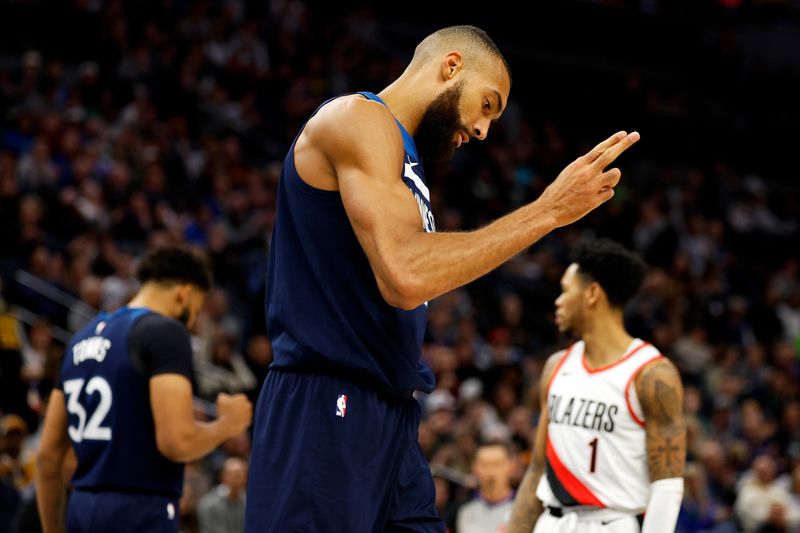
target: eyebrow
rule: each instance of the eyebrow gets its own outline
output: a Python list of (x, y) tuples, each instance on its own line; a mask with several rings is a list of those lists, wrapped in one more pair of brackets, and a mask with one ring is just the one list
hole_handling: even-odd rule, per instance
[(498, 106), (501, 114), (504, 110), (503, 105), (503, 100), (501, 95), (496, 89), (492, 89), (498, 101)]

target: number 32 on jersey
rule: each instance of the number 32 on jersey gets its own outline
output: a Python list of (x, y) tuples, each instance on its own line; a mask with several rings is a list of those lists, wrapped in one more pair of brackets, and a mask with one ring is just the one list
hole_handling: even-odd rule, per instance
[(79, 401), (85, 380), (81, 379), (73, 379), (65, 381), (63, 385), (64, 392), (67, 396), (67, 411), (78, 417), (78, 427), (68, 426), (69, 437), (75, 442), (80, 442), (84, 440), (93, 440), (106, 441), (111, 440), (112, 434), (111, 428), (102, 425), (112, 405), (113, 396), (111, 388), (107, 381), (101, 377), (96, 376), (86, 382), (85, 391), (87, 396), (99, 393), (99, 402), (87, 421), (87, 412), (85, 408)]

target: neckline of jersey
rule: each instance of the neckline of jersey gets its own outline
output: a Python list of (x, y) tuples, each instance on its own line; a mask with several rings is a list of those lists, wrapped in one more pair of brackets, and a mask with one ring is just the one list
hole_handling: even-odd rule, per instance
[(619, 360), (604, 366), (594, 369), (590, 368), (586, 362), (585, 353), (585, 342), (584, 344), (584, 348), (581, 354), (581, 362), (584, 369), (590, 374), (594, 374), (608, 370), (619, 365), (630, 358), (641, 349), (649, 345), (649, 343), (638, 338), (634, 338), (626, 349), (623, 356)]

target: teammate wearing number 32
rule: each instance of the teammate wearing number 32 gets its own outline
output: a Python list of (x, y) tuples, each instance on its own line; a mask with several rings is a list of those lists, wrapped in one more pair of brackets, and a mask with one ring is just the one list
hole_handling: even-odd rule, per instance
[[(138, 272), (141, 288), (127, 306), (108, 314), (102, 313), (71, 338), (63, 360), (60, 379), (49, 400), (37, 464), (37, 502), (44, 532), (92, 533), (150, 532), (171, 533), (178, 532), (178, 499), (182, 493), (183, 463), (202, 457), (228, 438), (239, 434), (251, 424), (252, 406), (244, 395), (218, 395), (216, 420), (207, 424), (194, 419), (192, 401), (192, 356), (189, 333), (211, 284), (209, 272), (203, 260), (190, 251), (173, 246), (155, 250), (143, 259)], [(64, 513), (65, 489), (61, 472), (71, 443), (78, 461), (65, 519)]]
[(641, 259), (613, 241), (603, 239), (580, 244), (561, 280), (562, 291), (556, 302), (556, 322), (561, 332), (571, 332), (581, 340), (549, 358), (542, 374), (540, 389), (542, 412), (539, 420), (532, 463), (518, 490), (508, 533), (523, 533), (536, 533), (607, 532), (634, 533), (640, 531), (640, 520), (643, 514), (642, 533), (673, 533), (682, 498), (686, 442), (685, 424), (682, 413), (683, 389), (677, 369), (653, 346), (628, 334), (623, 323), (623, 307), (639, 288), (646, 269)]

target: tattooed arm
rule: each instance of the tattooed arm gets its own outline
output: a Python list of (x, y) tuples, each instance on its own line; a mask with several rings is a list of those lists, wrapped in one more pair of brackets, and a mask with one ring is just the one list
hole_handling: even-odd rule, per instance
[(646, 366), (636, 377), (636, 391), (646, 419), (646, 443), (648, 468), (651, 482), (663, 479), (683, 476), (686, 456), (686, 426), (683, 414), (683, 387), (677, 369), (667, 358), (660, 358)]
[(660, 358), (649, 364), (640, 372), (635, 381), (638, 397), (645, 416), (646, 446), (648, 469), (651, 483), (649, 500), (642, 529), (643, 533), (674, 532), (683, 494), (683, 479), (686, 456), (686, 426), (683, 414), (683, 389), (680, 377), (674, 365), (665, 358)]
[(539, 389), (541, 413), (536, 431), (531, 463), (523, 478), (517, 491), (509, 524), (506, 533), (531, 533), (539, 516), (543, 511), (543, 504), (536, 496), (536, 490), (545, 468), (545, 454), (547, 438), (548, 415), (547, 400), (548, 385), (551, 377), (556, 367), (565, 354), (565, 350), (550, 356), (545, 364), (540, 381)]

